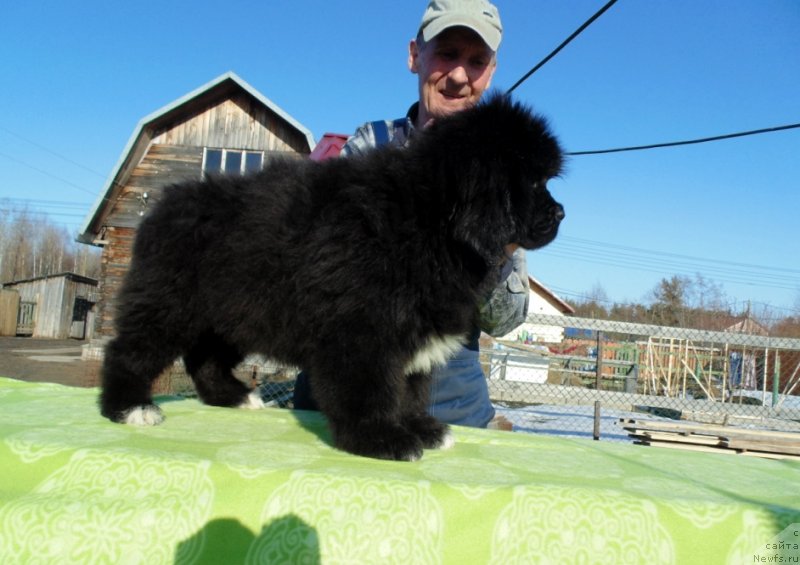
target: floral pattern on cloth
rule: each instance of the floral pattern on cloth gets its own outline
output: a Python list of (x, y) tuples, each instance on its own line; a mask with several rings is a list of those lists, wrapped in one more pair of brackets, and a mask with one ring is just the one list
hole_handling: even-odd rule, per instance
[(456, 446), (448, 451), (429, 451), (416, 463), (380, 461), (353, 456), (334, 449), (323, 417), (317, 413), (271, 409), (252, 411), (208, 407), (193, 399), (158, 398), (168, 419), (159, 427), (131, 427), (110, 423), (99, 415), (96, 405), (98, 390), (0, 379), (0, 562), (5, 563), (401, 563), (405, 564), (530, 563), (742, 563), (782, 553), (793, 559), (790, 532), (800, 529), (800, 463), (496, 431), (454, 427)]

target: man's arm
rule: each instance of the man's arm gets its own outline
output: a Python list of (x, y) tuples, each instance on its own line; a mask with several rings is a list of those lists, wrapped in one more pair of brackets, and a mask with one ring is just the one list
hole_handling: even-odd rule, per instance
[(350, 137), (342, 148), (339, 156), (348, 156), (364, 154), (375, 147), (375, 137), (371, 123), (366, 123), (358, 128), (354, 134)]
[(524, 249), (520, 248), (515, 251), (510, 259), (504, 263), (501, 268), (499, 284), (494, 288), (480, 308), (480, 329), (494, 337), (507, 334), (524, 322), (527, 314), (529, 299), (529, 286), (525, 253)]

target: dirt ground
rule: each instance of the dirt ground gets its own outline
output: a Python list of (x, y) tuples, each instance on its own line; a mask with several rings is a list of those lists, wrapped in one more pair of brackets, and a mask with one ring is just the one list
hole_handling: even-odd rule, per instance
[(98, 385), (98, 374), (99, 364), (95, 361), (81, 361), (81, 347), (88, 342), (76, 340), (60, 340), (14, 337), (0, 337), (0, 377), (5, 377), (34, 382), (50, 382), (73, 386), (89, 387)]
[[(99, 386), (100, 361), (85, 361), (81, 359), (82, 346), (89, 342), (74, 339), (62, 340), (28, 338), (22, 337), (0, 337), (0, 376), (31, 382), (51, 382), (70, 386), (91, 387)], [(166, 370), (154, 384), (154, 394), (184, 393), (195, 390), (190, 380), (183, 369), (176, 365)], [(247, 384), (253, 384), (253, 367), (243, 364), (234, 371), (235, 375)]]

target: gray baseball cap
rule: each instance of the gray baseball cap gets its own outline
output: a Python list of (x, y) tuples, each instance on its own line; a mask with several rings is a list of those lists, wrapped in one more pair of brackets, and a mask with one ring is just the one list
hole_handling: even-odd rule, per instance
[(423, 16), (420, 28), (423, 38), (426, 42), (431, 40), (444, 30), (451, 27), (462, 26), (473, 30), (482, 38), (489, 48), (496, 52), (501, 42), (503, 30), (498, 10), (494, 5), (485, 0), (431, 0)]

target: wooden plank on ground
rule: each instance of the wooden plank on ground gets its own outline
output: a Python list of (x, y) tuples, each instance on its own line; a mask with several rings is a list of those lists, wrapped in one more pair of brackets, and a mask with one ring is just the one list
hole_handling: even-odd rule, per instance
[(694, 432), (706, 434), (711, 434), (715, 433), (721, 435), (742, 432), (756, 436), (764, 436), (772, 438), (776, 437), (780, 437), (800, 443), (800, 433), (738, 428), (727, 426), (685, 423), (677, 423), (654, 420), (639, 420), (628, 418), (622, 418), (620, 421), (625, 424), (661, 430), (671, 430), (683, 433), (689, 433)]
[(637, 444), (671, 448), (679, 448), (697, 451), (708, 451), (774, 458), (800, 459), (800, 434), (785, 432), (778, 432), (696, 424), (683, 424), (659, 421), (626, 419), (619, 419), (628, 434)]
[(727, 442), (729, 448), (750, 451), (759, 451), (777, 453), (784, 453), (796, 455), (800, 455), (800, 446), (783, 444), (781, 443), (761, 442), (761, 441), (756, 442), (737, 439), (732, 439)]
[(663, 441), (679, 443), (689, 443), (703, 445), (726, 447), (724, 439), (712, 436), (704, 436), (673, 434), (645, 431), (637, 430), (637, 436), (645, 437), (652, 441)]
[(690, 451), (735, 455), (757, 457), (772, 459), (781, 459), (800, 460), (800, 456), (787, 454), (750, 451), (738, 451), (733, 449), (721, 448), (717, 448), (709, 446), (686, 444), (681, 444), (665, 442), (652, 442), (649, 446), (673, 449), (680, 449)]

